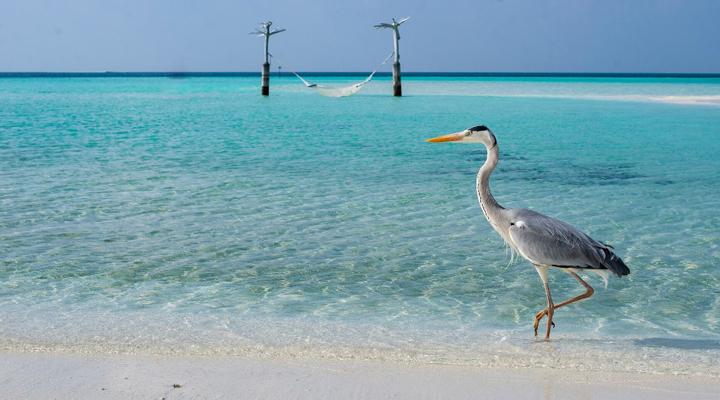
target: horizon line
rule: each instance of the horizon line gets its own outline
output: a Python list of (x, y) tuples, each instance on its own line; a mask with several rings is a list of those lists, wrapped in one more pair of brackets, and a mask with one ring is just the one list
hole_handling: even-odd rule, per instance
[[(647, 77), (651, 78), (656, 77), (720, 78), (720, 73), (679, 73), (657, 72), (458, 72), (418, 72), (404, 71), (402, 75), (410, 77), (540, 77)], [(23, 72), (17, 71), (0, 72), (0, 77), (121, 77), (252, 77), (261, 77), (261, 72), (247, 71), (220, 71), (216, 72), (198, 71), (66, 71), (62, 72), (44, 71)], [(353, 71), (349, 72), (335, 71), (306, 71), (301, 73), (308, 76), (331, 76), (338, 77), (363, 76), (367, 75), (368, 71)], [(293, 77), (292, 72), (285, 71), (283, 72), (272, 72), (270, 77)], [(392, 72), (377, 72), (374, 76), (385, 77), (392, 77)]]

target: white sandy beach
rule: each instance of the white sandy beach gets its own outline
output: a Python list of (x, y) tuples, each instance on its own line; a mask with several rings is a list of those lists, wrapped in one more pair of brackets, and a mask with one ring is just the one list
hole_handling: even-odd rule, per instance
[(251, 359), (239, 357), (212, 357), (62, 354), (3, 352), (0, 356), (0, 391), (2, 399), (230, 399), (454, 399), (663, 399), (716, 399), (720, 389), (720, 380), (676, 375), (597, 372), (577, 372), (565, 369), (511, 369), (406, 363), (354, 361), (332, 361), (301, 359)]

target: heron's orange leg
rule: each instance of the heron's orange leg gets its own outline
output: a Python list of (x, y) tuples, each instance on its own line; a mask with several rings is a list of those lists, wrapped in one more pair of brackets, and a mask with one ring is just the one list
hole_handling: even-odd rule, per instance
[(549, 341), (550, 333), (552, 325), (553, 324), (552, 319), (554, 312), (555, 307), (552, 301), (552, 298), (550, 293), (549, 286), (546, 279), (544, 283), (548, 303), (547, 310), (548, 321), (546, 334), (545, 341)]
[[(586, 292), (569, 300), (565, 301), (554, 306), (553, 308), (556, 309), (561, 307), (583, 299), (591, 297), (594, 293), (594, 289), (581, 278), (573, 272), (569, 273), (577, 280), (586, 288)], [(535, 318), (534, 329), (536, 337), (539, 324), (542, 318), (546, 315), (548, 315), (548, 308), (546, 308), (538, 313)], [(553, 324), (550, 321), (549, 324)]]

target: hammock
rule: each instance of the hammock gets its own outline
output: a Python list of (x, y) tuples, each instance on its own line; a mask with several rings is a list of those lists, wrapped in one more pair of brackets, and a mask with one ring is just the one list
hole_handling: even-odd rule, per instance
[(393, 51), (364, 81), (347, 86), (328, 86), (310, 83), (293, 70), (283, 65), (279, 59), (268, 53), (276, 61), (284, 68), (290, 71), (296, 76), (309, 88), (315, 89), (321, 95), (329, 97), (345, 97), (353, 95), (359, 91), (361, 87), (370, 81), (374, 75), (394, 54)]

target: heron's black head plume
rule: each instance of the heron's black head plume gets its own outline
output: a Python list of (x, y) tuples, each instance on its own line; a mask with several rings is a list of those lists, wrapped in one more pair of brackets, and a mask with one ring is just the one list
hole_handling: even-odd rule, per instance
[(481, 126), (476, 126), (468, 129), (468, 131), (472, 132), (473, 134), (477, 132), (482, 132), (487, 131), (492, 141), (492, 145), (490, 146), (490, 150), (491, 149), (497, 146), (497, 141), (494, 134), (484, 125), (479, 125)]
[(482, 125), (478, 126), (476, 126), (468, 129), (468, 130), (477, 132), (480, 131), (485, 131), (489, 130), (486, 126)]

